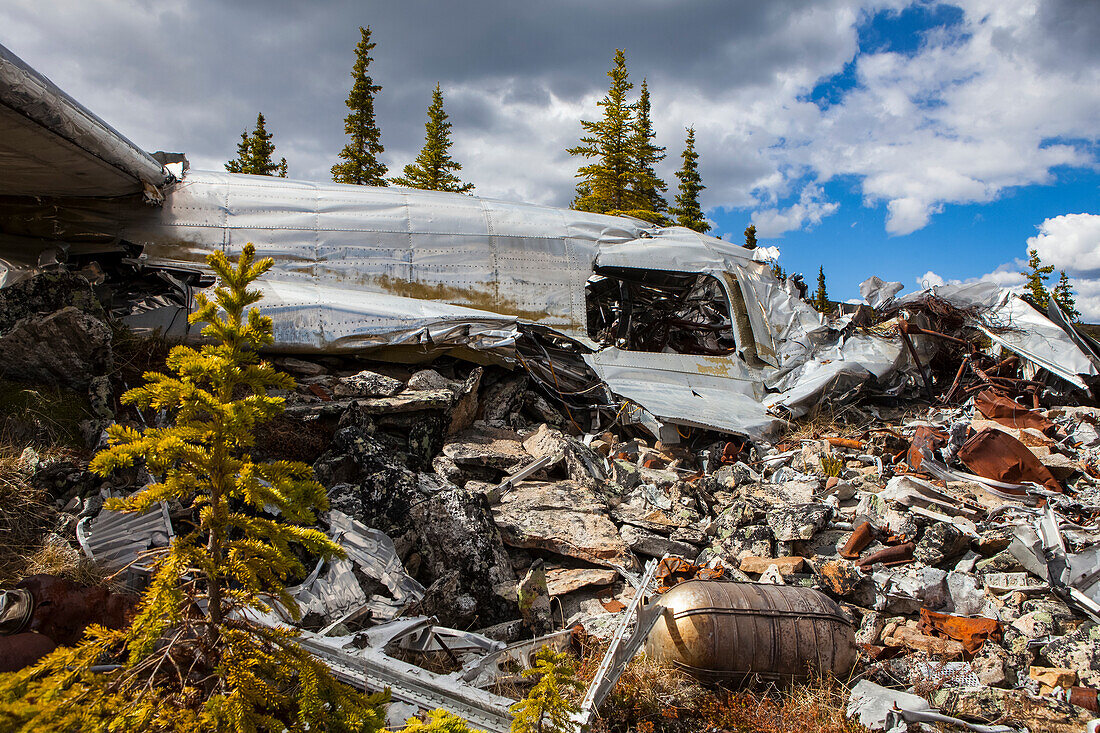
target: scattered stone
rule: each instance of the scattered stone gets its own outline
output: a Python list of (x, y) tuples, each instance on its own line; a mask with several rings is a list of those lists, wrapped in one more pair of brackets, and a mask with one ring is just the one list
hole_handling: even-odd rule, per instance
[(61, 385), (86, 390), (92, 376), (107, 374), (113, 362), (110, 329), (105, 322), (70, 305), (46, 316), (31, 315), (15, 322), (0, 338), (0, 376), (26, 381)]
[(804, 504), (796, 506), (784, 507), (770, 511), (767, 515), (767, 522), (778, 541), (808, 540), (818, 531), (825, 526), (832, 514), (832, 508), (821, 504)]
[(644, 529), (626, 524), (620, 530), (620, 534), (623, 540), (635, 553), (650, 557), (661, 558), (667, 555), (693, 560), (698, 553), (697, 549), (692, 545), (682, 542), (678, 542)]
[(338, 379), (332, 390), (334, 397), (391, 397), (399, 393), (405, 387), (399, 380), (368, 370), (363, 370), (353, 375)]
[(275, 364), (284, 370), (290, 373), (306, 377), (315, 377), (324, 374), (327, 370), (322, 366), (314, 362), (292, 357), (282, 357), (275, 360)]
[[(773, 556), (773, 543), (774, 537), (770, 528), (762, 525), (751, 525), (744, 527), (736, 528), (723, 536), (717, 537), (714, 543), (702, 554), (707, 557), (719, 557), (725, 564), (735, 567), (739, 566), (740, 559), (746, 556)], [(700, 561), (704, 563), (705, 559), (701, 554)]]
[(552, 622), (550, 616), (550, 594), (548, 590), (547, 579), (542, 560), (537, 560), (531, 566), (517, 588), (518, 604), (520, 612), (528, 629), (536, 636), (541, 636), (552, 630)]
[(392, 397), (367, 398), (355, 400), (356, 407), (369, 414), (386, 414), (412, 412), (428, 410), (448, 410), (452, 407), (454, 400), (454, 393), (449, 390), (427, 390), (423, 391), (406, 392)]
[(407, 383), (407, 389), (416, 391), (431, 390), (454, 390), (455, 383), (443, 376), (438, 372), (432, 369), (425, 369), (416, 372), (410, 377)]
[(1040, 683), (1040, 692), (1045, 695), (1050, 694), (1056, 686), (1066, 690), (1077, 683), (1077, 674), (1075, 670), (1063, 668), (1054, 668), (1031, 666), (1029, 672), (1029, 677)]
[(953, 639), (928, 636), (921, 633), (919, 629), (906, 625), (896, 627), (890, 637), (883, 633), (883, 644), (888, 647), (904, 647), (912, 650), (926, 653), (940, 658), (949, 659), (963, 658), (966, 650), (962, 643)]
[(570, 568), (548, 564), (545, 569), (549, 596), (555, 596), (564, 595), (588, 587), (605, 587), (611, 585), (619, 579), (619, 574), (615, 570), (595, 568)]
[(513, 547), (542, 550), (608, 567), (621, 566), (630, 569), (637, 568), (637, 561), (606, 513), (606, 507), (592, 491), (570, 480), (549, 483), (539, 482), (522, 482), (502, 498), (501, 504), (493, 508), (493, 515), (505, 542)]
[(1100, 687), (1100, 625), (1089, 622), (1085, 624), (1075, 631), (1054, 640), (1041, 648), (1040, 654), (1053, 666), (1076, 670), (1081, 684), (1086, 686)]
[(952, 524), (945, 522), (938, 522), (928, 527), (924, 532), (914, 551), (914, 559), (932, 566), (938, 566), (963, 554), (969, 546), (969, 537)]
[(739, 567), (742, 572), (754, 574), (764, 573), (772, 564), (777, 567), (781, 575), (788, 575), (801, 572), (805, 560), (801, 557), (785, 557), (771, 558), (755, 556), (748, 556), (741, 559)]
[(512, 431), (481, 424), (459, 434), (443, 448), (443, 454), (460, 466), (471, 466), (497, 469), (503, 471), (511, 471), (531, 461), (531, 456), (524, 450), (517, 434)]

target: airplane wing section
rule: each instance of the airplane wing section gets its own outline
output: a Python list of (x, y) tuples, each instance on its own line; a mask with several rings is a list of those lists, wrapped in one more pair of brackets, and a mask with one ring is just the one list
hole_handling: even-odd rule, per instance
[(0, 195), (57, 196), (117, 196), (142, 192), (146, 184), (159, 187), (171, 178), (161, 164), (4, 47), (0, 45)]

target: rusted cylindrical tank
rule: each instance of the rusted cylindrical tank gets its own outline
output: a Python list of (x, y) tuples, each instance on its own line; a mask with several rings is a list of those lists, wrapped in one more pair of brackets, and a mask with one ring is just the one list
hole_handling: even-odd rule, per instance
[(739, 681), (754, 674), (767, 679), (805, 678), (811, 672), (846, 675), (854, 665), (857, 654), (853, 628), (833, 600), (816, 590), (800, 587), (717, 581), (688, 581), (676, 586), (660, 598), (664, 611), (647, 639), (646, 652), (651, 657), (672, 663), (701, 678)]

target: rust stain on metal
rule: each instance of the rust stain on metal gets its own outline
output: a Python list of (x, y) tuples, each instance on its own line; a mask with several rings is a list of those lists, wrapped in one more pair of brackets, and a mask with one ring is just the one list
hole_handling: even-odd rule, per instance
[(698, 364), (697, 371), (701, 374), (705, 375), (726, 377), (730, 376), (729, 371), (729, 362), (727, 358), (711, 356), (704, 356), (702, 361)]
[(383, 275), (370, 278), (370, 282), (385, 292), (402, 297), (443, 302), (516, 317), (530, 321), (541, 321), (555, 316), (546, 309), (536, 310), (522, 308), (515, 302), (501, 297), (491, 290), (437, 283), (431, 284), (413, 280), (406, 280)]

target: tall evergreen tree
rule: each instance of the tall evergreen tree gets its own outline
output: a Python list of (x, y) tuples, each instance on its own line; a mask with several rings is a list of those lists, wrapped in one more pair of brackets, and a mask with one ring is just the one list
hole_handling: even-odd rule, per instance
[(629, 82), (624, 51), (616, 49), (612, 69), (606, 74), (612, 79), (608, 93), (597, 105), (604, 108), (603, 119), (594, 121), (582, 120), (581, 125), (584, 132), (579, 145), (567, 149), (568, 154), (594, 161), (580, 167), (576, 175), (578, 179), (577, 192), (572, 208), (583, 211), (602, 213), (636, 208), (630, 190), (633, 180), (635, 158), (632, 143), (635, 130), (633, 113), (635, 106), (627, 101), (627, 94), (634, 86)]
[(744, 230), (745, 242), (744, 248), (752, 250), (756, 248), (758, 245), (756, 234), (756, 229), (755, 225), (751, 224)]
[(658, 177), (655, 171), (655, 166), (666, 157), (665, 148), (654, 144), (655, 134), (651, 118), (651, 104), (647, 81), (643, 79), (640, 89), (640, 94), (630, 143), (633, 157), (633, 178), (631, 190), (634, 199), (631, 208), (644, 212), (660, 213), (668, 210), (668, 204), (663, 194), (667, 189), (667, 184)]
[(1069, 320), (1073, 321), (1078, 319), (1080, 312), (1076, 309), (1074, 292), (1065, 271), (1061, 270), (1058, 282), (1053, 289), (1051, 296), (1056, 304), (1058, 305)]
[(287, 176), (286, 158), (282, 158), (278, 164), (273, 161), (275, 146), (272, 141), (272, 134), (267, 131), (264, 115), (259, 112), (255, 129), (251, 135), (246, 131), (242, 133), (236, 158), (227, 162), (224, 166), (228, 172), (285, 177)]
[(833, 308), (830, 302), (826, 287), (826, 278), (823, 271), (823, 267), (819, 267), (819, 273), (817, 281), (817, 287), (812, 302), (813, 307), (821, 313), (828, 314), (832, 312)]
[(698, 200), (699, 193), (706, 188), (701, 182), (698, 167), (698, 155), (695, 150), (695, 129), (689, 126), (682, 155), (683, 165), (676, 175), (679, 180), (679, 193), (676, 197), (676, 207), (671, 210), (678, 224), (702, 233), (709, 231), (712, 227), (706, 221)]
[(351, 74), (354, 83), (345, 104), (351, 112), (345, 117), (345, 132), (350, 138), (338, 156), (344, 161), (333, 165), (331, 170), (334, 182), (376, 186), (386, 186), (387, 166), (377, 159), (383, 151), (378, 128), (375, 121), (374, 100), (382, 86), (374, 84), (368, 70), (372, 58), (369, 53), (377, 45), (371, 41), (371, 31), (369, 27), (360, 27), (361, 39), (356, 48), (356, 58)]
[(451, 158), (449, 151), (454, 142), (450, 139), (451, 124), (444, 110), (442, 94), (438, 82), (433, 92), (433, 101), (428, 110), (428, 119), (425, 126), (426, 130), (425, 144), (413, 164), (405, 165), (402, 176), (392, 180), (397, 185), (421, 189), (464, 193), (474, 189), (474, 184), (464, 183), (452, 172), (461, 170), (462, 166)]
[(1042, 310), (1046, 309), (1050, 295), (1045, 285), (1054, 269), (1052, 265), (1042, 265), (1037, 249), (1030, 249), (1029, 253), (1028, 270), (1022, 273), (1026, 278), (1025, 293), (1024, 298)]

